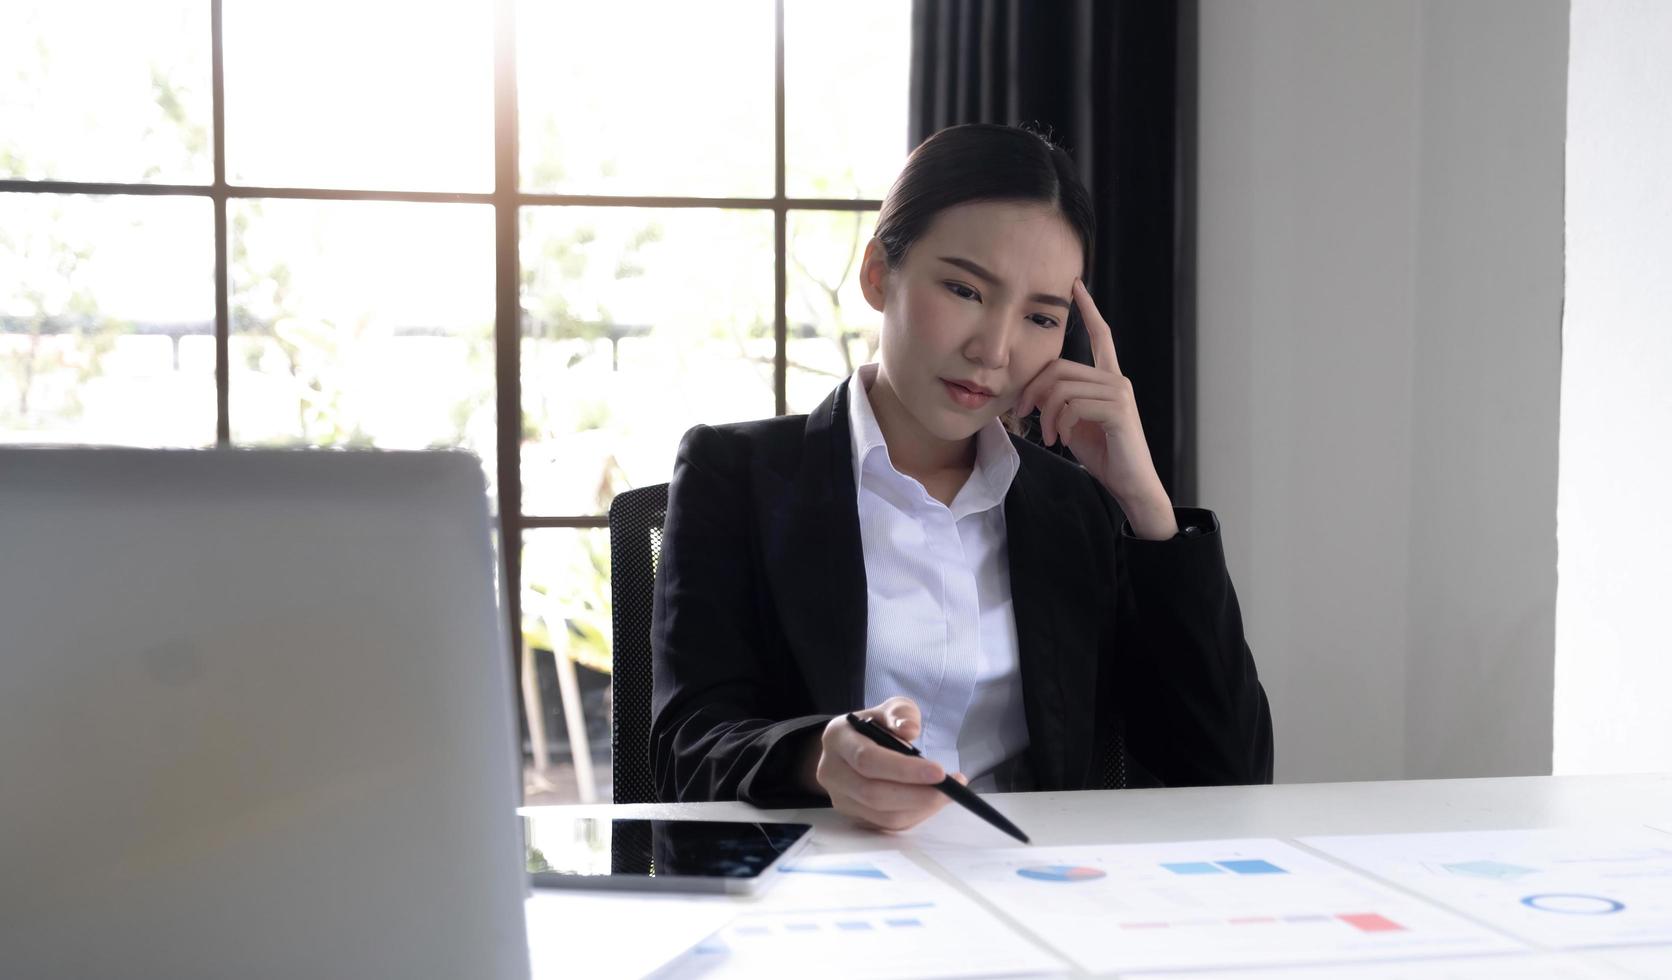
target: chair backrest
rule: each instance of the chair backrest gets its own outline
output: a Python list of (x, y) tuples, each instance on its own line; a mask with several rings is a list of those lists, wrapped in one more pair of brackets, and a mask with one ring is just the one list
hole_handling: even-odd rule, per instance
[(651, 630), (655, 577), (667, 504), (668, 485), (663, 483), (618, 493), (609, 509), (612, 613), (612, 774), (614, 803), (654, 802), (656, 797), (649, 752), (652, 676)]
[(1132, 785), (1130, 772), (1127, 762), (1127, 754), (1123, 735), (1117, 732), (1099, 751), (1095, 771), (1095, 782), (1091, 788), (1110, 789), (1126, 789)]

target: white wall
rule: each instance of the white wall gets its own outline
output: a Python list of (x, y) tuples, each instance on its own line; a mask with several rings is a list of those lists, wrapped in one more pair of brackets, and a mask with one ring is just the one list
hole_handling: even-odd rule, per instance
[(1204, 0), (1201, 7), (1198, 366), (1201, 502), (1220, 511), (1250, 638), (1273, 706), (1281, 782), (1549, 772), (1555, 583), (1556, 434), (1562, 287), (1563, 157), (1567, 0), (1354, 0)]
[(1559, 773), (1672, 770), (1672, 629), (1666, 617), (1672, 605), (1672, 72), (1672, 6), (1660, 0), (1573, 0), (1569, 90), (1567, 301), (1561, 415), (1560, 545), (1554, 766)]

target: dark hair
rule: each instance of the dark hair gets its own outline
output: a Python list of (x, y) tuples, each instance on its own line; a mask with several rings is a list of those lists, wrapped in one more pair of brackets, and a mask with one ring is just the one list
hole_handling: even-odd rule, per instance
[(1039, 202), (1053, 208), (1061, 214), (1082, 243), (1084, 270), (1090, 270), (1097, 225), (1090, 197), (1069, 154), (1046, 135), (1027, 128), (982, 123), (953, 126), (936, 132), (912, 151), (881, 205), (874, 232), (884, 252), (888, 267), (895, 269), (941, 211), (957, 205), (979, 201)]

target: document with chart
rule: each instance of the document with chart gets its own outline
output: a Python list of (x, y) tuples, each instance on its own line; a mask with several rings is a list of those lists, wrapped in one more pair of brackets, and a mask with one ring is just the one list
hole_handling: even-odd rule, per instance
[(1072, 846), (975, 851), (935, 850), (931, 857), (1030, 931), (1089, 971), (1258, 966), (1472, 954), (1522, 949), (1520, 944), (1427, 902), (1408, 896), (1280, 841), (1255, 839), (1145, 844)]
[(1672, 943), (1672, 836), (1642, 826), (1592, 830), (1556, 829), (1305, 838), (1303, 843), (1546, 948), (1564, 948), (1643, 943)]
[(1013, 930), (990, 912), (899, 853), (890, 851), (811, 856), (789, 863), (759, 901), (742, 906), (737, 918), (657, 974), (658, 980), (707, 976), (734, 978), (862, 978), (953, 977), (1060, 973), (1067, 965)]

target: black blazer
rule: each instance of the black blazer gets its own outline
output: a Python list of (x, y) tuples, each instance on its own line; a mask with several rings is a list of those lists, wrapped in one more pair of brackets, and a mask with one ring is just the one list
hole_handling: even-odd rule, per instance
[[(689, 430), (679, 448), (670, 488), (654, 601), (651, 763), (658, 794), (665, 801), (738, 799), (761, 806), (829, 805), (793, 785), (795, 760), (833, 715), (863, 707), (867, 598), (845, 382), (811, 414)], [(1271, 782), (1273, 753), (1269, 707), (1243, 634), (1239, 608), (1225, 564), (1217, 521), (1211, 512), (1180, 507), (1178, 521), (1203, 527), (1202, 535), (1155, 542), (1133, 537), (1112, 497), (1084, 468), (1013, 435), (1021, 464), (1004, 502), (1011, 584), (1031, 767), (1038, 789), (1098, 788), (1123, 738), (1129, 785), (1170, 786)]]

